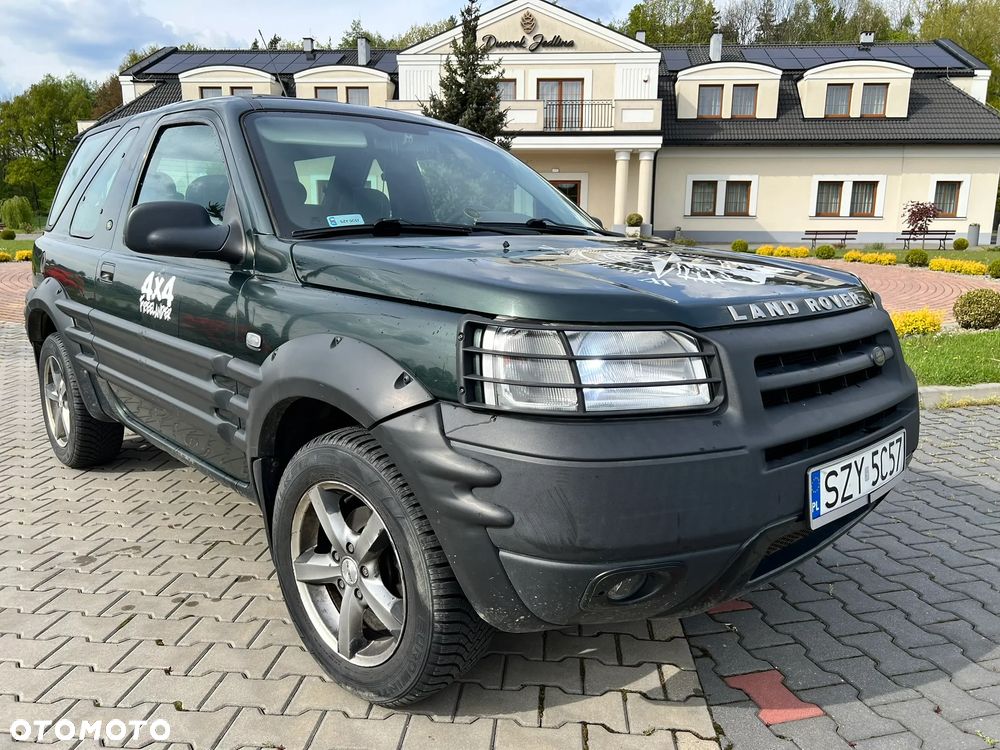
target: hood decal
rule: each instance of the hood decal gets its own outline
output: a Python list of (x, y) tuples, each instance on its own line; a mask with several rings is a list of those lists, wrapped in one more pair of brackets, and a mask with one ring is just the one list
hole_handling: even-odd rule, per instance
[(806, 284), (814, 288), (843, 286), (843, 282), (823, 274), (804, 270), (769, 265), (760, 261), (748, 262), (715, 256), (674, 251), (658, 252), (627, 250), (611, 250), (600, 248), (574, 248), (549, 256), (535, 256), (531, 261), (558, 265), (590, 264), (636, 277), (637, 282), (669, 287), (672, 280), (718, 285), (727, 284), (762, 286), (771, 284), (800, 285)]

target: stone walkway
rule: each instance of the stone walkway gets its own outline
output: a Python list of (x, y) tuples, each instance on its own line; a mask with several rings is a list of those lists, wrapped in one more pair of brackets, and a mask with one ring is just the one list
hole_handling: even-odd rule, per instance
[[(985, 287), (1000, 290), (1000, 280), (946, 273), (902, 266), (881, 266), (839, 261), (821, 261), (811, 258), (809, 262), (853, 273), (863, 280), (873, 291), (879, 294), (886, 309), (890, 311), (911, 311), (927, 307), (945, 313), (945, 322), (954, 322), (952, 308), (956, 299), (963, 293), (970, 290)], [(1000, 252), (995, 255), (1000, 260)]]

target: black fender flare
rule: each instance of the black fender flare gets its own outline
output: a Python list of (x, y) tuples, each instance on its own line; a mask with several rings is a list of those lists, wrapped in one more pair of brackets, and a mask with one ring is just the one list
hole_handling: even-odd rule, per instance
[(43, 319), (47, 316), (53, 323), (57, 332), (61, 333), (63, 343), (70, 355), (83, 401), (88, 412), (92, 417), (101, 421), (117, 421), (106, 406), (89, 372), (79, 364), (79, 358), (85, 354), (80, 344), (67, 334), (68, 329), (77, 328), (71, 315), (60, 308), (60, 304), (71, 302), (67, 294), (58, 281), (51, 277), (46, 277), (38, 285), (29, 291), (26, 297), (25, 314), (25, 324), (27, 336), (32, 343), (36, 359), (44, 339)]
[(259, 368), (259, 383), (249, 391), (246, 430), (248, 454), (251, 459), (273, 455), (275, 427), (283, 412), (282, 405), (300, 398), (309, 398), (324, 402), (340, 410), (367, 429), (392, 416), (434, 401), (434, 397), (400, 364), (384, 352), (365, 342), (332, 334), (311, 334), (283, 343), (269, 355)]

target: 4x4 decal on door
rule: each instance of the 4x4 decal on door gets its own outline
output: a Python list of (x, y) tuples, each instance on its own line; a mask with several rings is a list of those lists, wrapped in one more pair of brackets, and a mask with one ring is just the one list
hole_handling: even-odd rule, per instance
[(150, 272), (144, 280), (140, 289), (139, 310), (141, 314), (150, 316), (159, 320), (171, 320), (172, 311), (173, 293), (176, 277), (172, 276), (167, 277), (157, 272)]

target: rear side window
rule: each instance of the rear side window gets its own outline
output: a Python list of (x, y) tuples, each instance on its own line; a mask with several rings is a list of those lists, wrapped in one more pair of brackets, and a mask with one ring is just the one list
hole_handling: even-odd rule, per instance
[(84, 138), (75, 151), (65, 170), (51, 205), (47, 222), (50, 227), (55, 223), (69, 199), (82, 176), (94, 162), (99, 154), (117, 131), (117, 129), (109, 129)]
[(206, 208), (215, 223), (221, 222), (230, 191), (230, 184), (220, 141), (213, 127), (203, 124), (172, 126), (162, 132), (151, 155), (138, 196), (137, 204), (155, 201), (186, 201), (196, 203)]
[[(100, 222), (105, 216), (105, 205), (112, 187), (124, 161), (129, 148), (138, 130), (136, 127), (127, 133), (110, 153), (90, 182), (76, 207), (70, 227), (70, 234), (75, 237), (88, 239), (93, 237)], [(108, 219), (114, 211), (108, 211)]]

